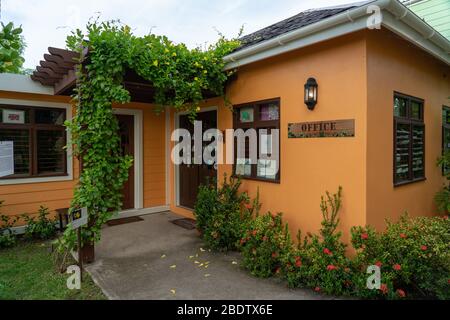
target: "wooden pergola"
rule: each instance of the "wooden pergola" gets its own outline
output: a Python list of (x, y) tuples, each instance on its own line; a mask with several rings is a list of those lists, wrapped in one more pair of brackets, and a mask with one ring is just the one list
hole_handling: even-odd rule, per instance
[[(81, 59), (79, 53), (64, 49), (49, 47), (48, 52), (40, 62), (31, 76), (31, 79), (40, 83), (45, 86), (49, 86), (54, 88), (54, 95), (71, 96), (76, 85), (76, 70), (78, 63)], [(124, 77), (124, 87), (129, 91), (133, 102), (153, 103), (155, 90), (151, 82), (145, 80), (132, 70), (128, 70)], [(217, 97), (213, 92), (204, 92), (205, 98), (210, 98)], [(89, 53), (87, 49), (82, 53), (86, 60), (89, 58)]]
[[(45, 86), (49, 86), (54, 88), (54, 95), (70, 96), (75, 88), (77, 79), (76, 73), (76, 69), (80, 60), (80, 56), (78, 53), (64, 49), (49, 47), (47, 54), (44, 54), (44, 60), (41, 60), (39, 65), (31, 75), (31, 79), (40, 83)], [(134, 72), (128, 71), (125, 76), (124, 85), (131, 95), (132, 101), (136, 102), (153, 103), (154, 89), (150, 82), (143, 79)], [(83, 55), (88, 58), (88, 50), (84, 50)]]

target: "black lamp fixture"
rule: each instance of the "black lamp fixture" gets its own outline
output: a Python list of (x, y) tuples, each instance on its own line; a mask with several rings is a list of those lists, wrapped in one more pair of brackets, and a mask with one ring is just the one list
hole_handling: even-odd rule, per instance
[(305, 86), (305, 103), (310, 111), (314, 110), (318, 100), (318, 86), (317, 81), (313, 78), (309, 78), (306, 83)]

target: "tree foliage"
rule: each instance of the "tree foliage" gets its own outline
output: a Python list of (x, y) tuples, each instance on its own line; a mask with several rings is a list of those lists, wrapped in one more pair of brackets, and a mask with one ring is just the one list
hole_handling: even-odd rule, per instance
[[(136, 37), (131, 31), (130, 27), (112, 21), (100, 23), (95, 22), (87, 24), (87, 33), (77, 30), (67, 38), (67, 47), (82, 53), (87, 47), (89, 52), (86, 59), (80, 61), (76, 92), (73, 98), (76, 105), (76, 113), (72, 121), (65, 123), (72, 135), (74, 154), (82, 160), (83, 168), (78, 186), (75, 191), (72, 208), (88, 207), (90, 221), (89, 226), (85, 229), (83, 239), (91, 242), (99, 239), (101, 226), (115, 213), (119, 211), (122, 205), (121, 189), (128, 178), (128, 171), (132, 164), (132, 158), (121, 154), (120, 139), (118, 135), (118, 123), (112, 109), (112, 104), (123, 104), (130, 101), (130, 94), (123, 85), (124, 76), (128, 70), (132, 70), (144, 79), (152, 83), (155, 90), (155, 103), (158, 107), (157, 111), (162, 112), (165, 106), (170, 106), (180, 110), (188, 110), (193, 118), (206, 91), (223, 97), (225, 82), (230, 74), (223, 71), (224, 65), (223, 56), (235, 49), (240, 43), (235, 40), (228, 40), (221, 36), (219, 40), (205, 50), (198, 48), (190, 50), (183, 44), (175, 44), (166, 37), (150, 34), (143, 37)], [(71, 248), (75, 247), (75, 234), (69, 228), (61, 241), (62, 246)]]
[(25, 47), (25, 43), (22, 36), (22, 28), (20, 27), (15, 28), (13, 23), (11, 22), (5, 25), (1, 22), (0, 41), (0, 73), (23, 73), (24, 69), (22, 68), (24, 61), (23, 54)]
[(438, 164), (442, 169), (444, 171), (447, 182), (444, 186), (442, 190), (437, 193), (435, 197), (435, 201), (437, 205), (440, 212), (448, 215), (450, 212), (450, 151), (448, 151), (439, 159)]

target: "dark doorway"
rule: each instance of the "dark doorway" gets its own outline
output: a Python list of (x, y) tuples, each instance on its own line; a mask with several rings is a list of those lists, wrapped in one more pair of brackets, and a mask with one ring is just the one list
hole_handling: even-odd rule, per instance
[[(119, 128), (121, 143), (121, 147), (122, 155), (130, 155), (134, 157), (134, 116), (130, 115), (116, 115), (119, 123)], [(124, 185), (122, 192), (123, 196), (123, 203), (122, 210), (135, 209), (134, 200), (134, 164), (129, 170), (129, 179)]]
[[(193, 164), (189, 165), (183, 164), (179, 166), (179, 204), (184, 207), (191, 209), (195, 207), (196, 200), (199, 186), (217, 178), (217, 171), (214, 165), (208, 165), (204, 163), (201, 165), (197, 165)], [(202, 121), (203, 133), (209, 129), (213, 129), (217, 128), (217, 111), (201, 112), (197, 116), (197, 121)], [(192, 139), (194, 138), (194, 125), (187, 116), (184, 115), (179, 117), (179, 127), (190, 131)], [(203, 142), (203, 149), (211, 143), (212, 142)], [(192, 140), (192, 148), (194, 147), (194, 143)], [(191, 156), (194, 157), (193, 151)]]

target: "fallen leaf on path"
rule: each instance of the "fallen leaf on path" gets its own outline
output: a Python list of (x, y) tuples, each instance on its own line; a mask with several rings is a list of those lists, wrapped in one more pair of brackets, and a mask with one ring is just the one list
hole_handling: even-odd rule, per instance
[(198, 261), (193, 262), (196, 264), (200, 264), (200, 262)]
[(161, 257), (161, 259), (167, 258), (166, 257), (166, 255), (164, 253)]
[(170, 290), (170, 291), (174, 296), (176, 294), (176, 290), (174, 289)]
[(170, 266), (171, 269), (175, 269), (176, 267), (176, 265), (174, 265)]
[(232, 261), (233, 266), (234, 265), (235, 265), (239, 264), (235, 261)]
[(202, 263), (198, 266), (201, 267), (205, 265)]
[(209, 274), (205, 274), (205, 277), (210, 277), (212, 275)]
[(193, 256), (189, 256), (189, 259), (193, 259), (195, 257)]
[(206, 250), (202, 248), (200, 248), (201, 253), (202, 252), (205, 252)]

